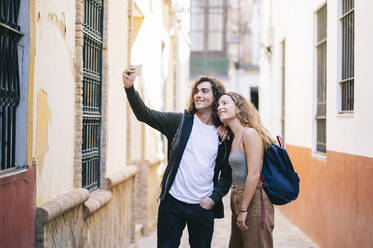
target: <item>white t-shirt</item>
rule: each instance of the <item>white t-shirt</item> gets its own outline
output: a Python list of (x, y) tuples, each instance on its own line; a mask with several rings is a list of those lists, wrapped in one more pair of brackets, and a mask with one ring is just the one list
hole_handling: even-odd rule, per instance
[(213, 190), (213, 180), (215, 164), (218, 148), (219, 141), (217, 132), (217, 128), (213, 125), (206, 125), (194, 114), (194, 121), (191, 133), (185, 149), (174, 181), (169, 192), (173, 197), (185, 203), (196, 204), (200, 203), (205, 197), (210, 196)]

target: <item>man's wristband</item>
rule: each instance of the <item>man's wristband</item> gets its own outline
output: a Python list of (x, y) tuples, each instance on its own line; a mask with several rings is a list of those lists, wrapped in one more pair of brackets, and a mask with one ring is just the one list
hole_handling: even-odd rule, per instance
[(247, 212), (247, 210), (240, 210), (240, 212)]

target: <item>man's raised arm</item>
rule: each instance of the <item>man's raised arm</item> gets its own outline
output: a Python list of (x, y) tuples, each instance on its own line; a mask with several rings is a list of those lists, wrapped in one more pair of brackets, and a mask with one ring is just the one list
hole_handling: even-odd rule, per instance
[(134, 75), (135, 67), (129, 66), (123, 73), (123, 84), (127, 94), (127, 98), (134, 113), (137, 119), (160, 131), (168, 137), (174, 133), (175, 133), (181, 119), (182, 113), (164, 112), (158, 111), (151, 109), (145, 105), (138, 93), (134, 88), (134, 82), (136, 78)]

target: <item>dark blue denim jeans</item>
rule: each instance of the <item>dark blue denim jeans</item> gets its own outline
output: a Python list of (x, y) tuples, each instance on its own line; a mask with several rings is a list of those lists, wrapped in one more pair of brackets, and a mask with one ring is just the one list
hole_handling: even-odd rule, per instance
[(191, 248), (207, 248), (211, 247), (211, 243), (214, 225), (214, 214), (212, 210), (207, 210), (203, 208), (198, 204), (190, 204), (182, 202), (176, 199), (169, 194), (161, 201), (158, 214), (157, 237), (158, 242), (157, 243), (158, 248), (175, 248), (179, 247), (180, 241), (185, 225), (187, 225), (189, 236), (189, 243)]

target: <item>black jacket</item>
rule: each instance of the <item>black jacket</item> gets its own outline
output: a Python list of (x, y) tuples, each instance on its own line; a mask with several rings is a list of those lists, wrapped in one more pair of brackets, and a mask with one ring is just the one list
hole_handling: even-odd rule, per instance
[[(159, 199), (163, 200), (173, 184), (178, 168), (193, 126), (194, 115), (170, 112), (162, 112), (150, 109), (143, 102), (138, 93), (133, 87), (126, 89), (126, 91), (128, 100), (135, 115), (138, 120), (145, 123), (158, 130), (168, 138), (168, 164), (164, 173), (161, 185), (162, 189)], [(214, 211), (216, 218), (223, 218), (224, 216), (223, 205), (221, 200), (224, 195), (228, 193), (232, 181), (231, 174), (231, 169), (228, 163), (228, 159), (231, 146), (231, 142), (219, 142), (218, 152), (216, 160), (214, 176), (213, 180), (214, 188), (210, 198), (215, 202)]]

